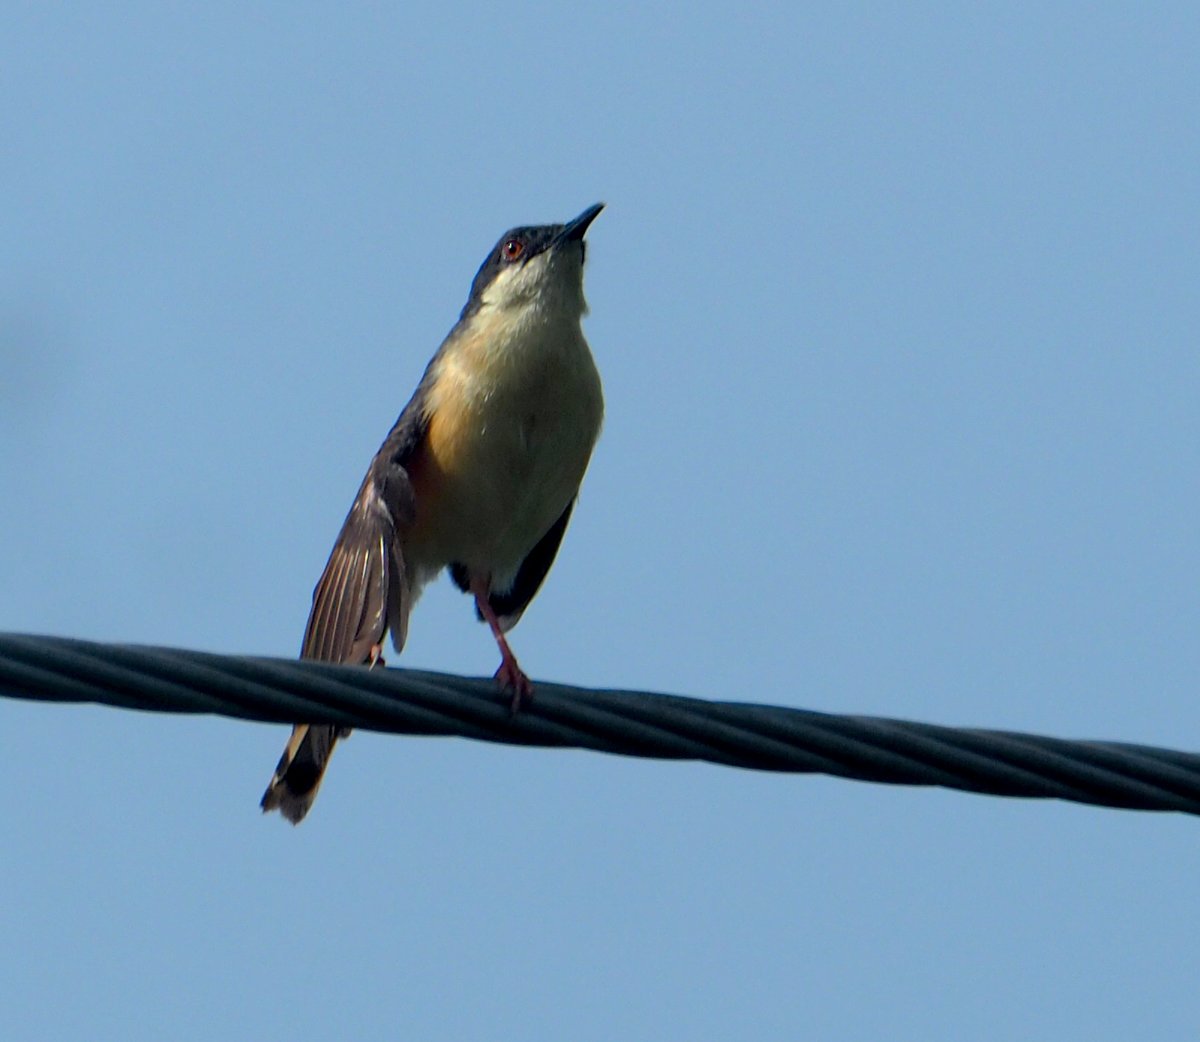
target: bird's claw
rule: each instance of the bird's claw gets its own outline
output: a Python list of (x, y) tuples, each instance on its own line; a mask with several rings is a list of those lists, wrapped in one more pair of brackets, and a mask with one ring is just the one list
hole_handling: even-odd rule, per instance
[(527, 675), (522, 671), (514, 658), (505, 657), (495, 675), (495, 679), (503, 690), (512, 692), (510, 707), (510, 713), (514, 716), (518, 713), (524, 703), (529, 701), (533, 694), (533, 684)]

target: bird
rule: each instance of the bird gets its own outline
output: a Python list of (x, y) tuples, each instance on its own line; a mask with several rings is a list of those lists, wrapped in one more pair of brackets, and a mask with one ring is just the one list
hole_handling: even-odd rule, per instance
[[(603, 422), (604, 404), (600, 376), (580, 324), (588, 309), (582, 286), (587, 229), (605, 206), (598, 202), (567, 223), (516, 227), (502, 234), (477, 271), (458, 321), (435, 352), (408, 403), (373, 457), (315, 588), (300, 655), (302, 659), (380, 667), (387, 631), (397, 652), (404, 648), (410, 613), (423, 587), (446, 569), (458, 587), (473, 598), (478, 619), (488, 625), (502, 655), (495, 679), (510, 695), (513, 714), (534, 692), (506, 639), (541, 586), (558, 552)], [(340, 725), (296, 724), (259, 806), (298, 825), (312, 807), (335, 744), (351, 732)]]

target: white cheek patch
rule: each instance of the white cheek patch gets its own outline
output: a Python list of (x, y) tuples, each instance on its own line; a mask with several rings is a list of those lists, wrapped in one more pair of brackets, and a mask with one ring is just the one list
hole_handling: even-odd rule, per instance
[(542, 291), (546, 281), (549, 253), (545, 252), (536, 256), (524, 264), (517, 264), (501, 269), (485, 291), (482, 298), (485, 305), (502, 308), (525, 304)]
[(500, 270), (496, 276), (484, 291), (482, 298), (483, 303), (491, 307), (502, 307), (513, 295), (513, 283), (518, 269), (511, 267)]

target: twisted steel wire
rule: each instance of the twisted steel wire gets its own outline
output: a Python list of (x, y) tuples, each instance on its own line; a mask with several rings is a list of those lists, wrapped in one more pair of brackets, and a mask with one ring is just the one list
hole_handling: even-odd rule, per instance
[(760, 770), (826, 774), (863, 781), (942, 787), (992, 795), (1060, 799), (1103, 806), (1200, 814), (1200, 755), (1134, 744), (1069, 740), (1019, 733), (948, 727), (874, 717), (836, 715), (774, 706), (720, 702), (653, 693), (593, 690), (539, 682), (534, 700), (515, 717), (508, 712), (508, 699), (491, 680), (391, 668), (370, 670), (305, 661), (216, 655), (189, 650), (106, 644), (43, 636), (0, 634), (0, 696), (60, 702), (91, 702), (147, 711), (216, 714), (257, 721), (330, 723), (400, 734), (454, 736), (520, 745), (580, 748), (641, 757), (696, 760)]

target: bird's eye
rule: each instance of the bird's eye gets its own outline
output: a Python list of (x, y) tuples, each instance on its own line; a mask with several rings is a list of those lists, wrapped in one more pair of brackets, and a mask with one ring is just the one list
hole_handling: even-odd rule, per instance
[(510, 261), (516, 261), (525, 253), (525, 244), (519, 239), (513, 238), (504, 242), (502, 249), (502, 254), (505, 260)]

